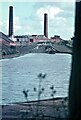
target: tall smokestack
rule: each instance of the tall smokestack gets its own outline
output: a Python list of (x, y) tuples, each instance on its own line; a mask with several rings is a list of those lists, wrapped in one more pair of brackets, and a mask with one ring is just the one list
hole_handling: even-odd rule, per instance
[(48, 37), (48, 16), (46, 12), (44, 15), (44, 33), (45, 37)]
[(10, 6), (9, 9), (9, 35), (8, 33), (9, 37), (13, 35), (13, 6)]

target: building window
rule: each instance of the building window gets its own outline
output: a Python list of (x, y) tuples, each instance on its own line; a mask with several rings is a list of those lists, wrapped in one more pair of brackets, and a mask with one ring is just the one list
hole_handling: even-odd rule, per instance
[(33, 39), (30, 39), (30, 42), (33, 42)]
[(19, 42), (19, 38), (17, 38), (17, 42)]

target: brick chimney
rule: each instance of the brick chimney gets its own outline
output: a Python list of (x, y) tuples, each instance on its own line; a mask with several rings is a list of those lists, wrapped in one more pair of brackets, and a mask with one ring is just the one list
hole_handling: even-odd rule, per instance
[(49, 38), (48, 37), (48, 14), (46, 12), (44, 15), (44, 33), (45, 37)]
[(8, 34), (10, 38), (13, 34), (13, 6), (10, 6), (9, 9), (9, 33)]

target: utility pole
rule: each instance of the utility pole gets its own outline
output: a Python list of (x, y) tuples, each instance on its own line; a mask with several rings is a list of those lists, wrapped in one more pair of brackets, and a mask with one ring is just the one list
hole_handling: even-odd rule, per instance
[(69, 119), (72, 120), (81, 120), (81, 0), (77, 0), (79, 1), (76, 1), (75, 6), (76, 4), (75, 8), (76, 6), (75, 11), (75, 31), (73, 43), (73, 47), (72, 60), (72, 66), (70, 79), (69, 92)]

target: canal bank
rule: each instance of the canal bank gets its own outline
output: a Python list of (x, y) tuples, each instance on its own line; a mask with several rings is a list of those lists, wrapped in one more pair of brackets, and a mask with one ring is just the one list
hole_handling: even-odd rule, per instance
[[(2, 108), (2, 120), (22, 120), (20, 119), (25, 120), (23, 119), (30, 120), (40, 120), (38, 119), (43, 120), (67, 120), (68, 116), (68, 98), (66, 97), (64, 98), (57, 98), (44, 100), (38, 101), (25, 102), (15, 103), (8, 105), (3, 105)], [(38, 104), (39, 101), (39, 106), (37, 106)]]

